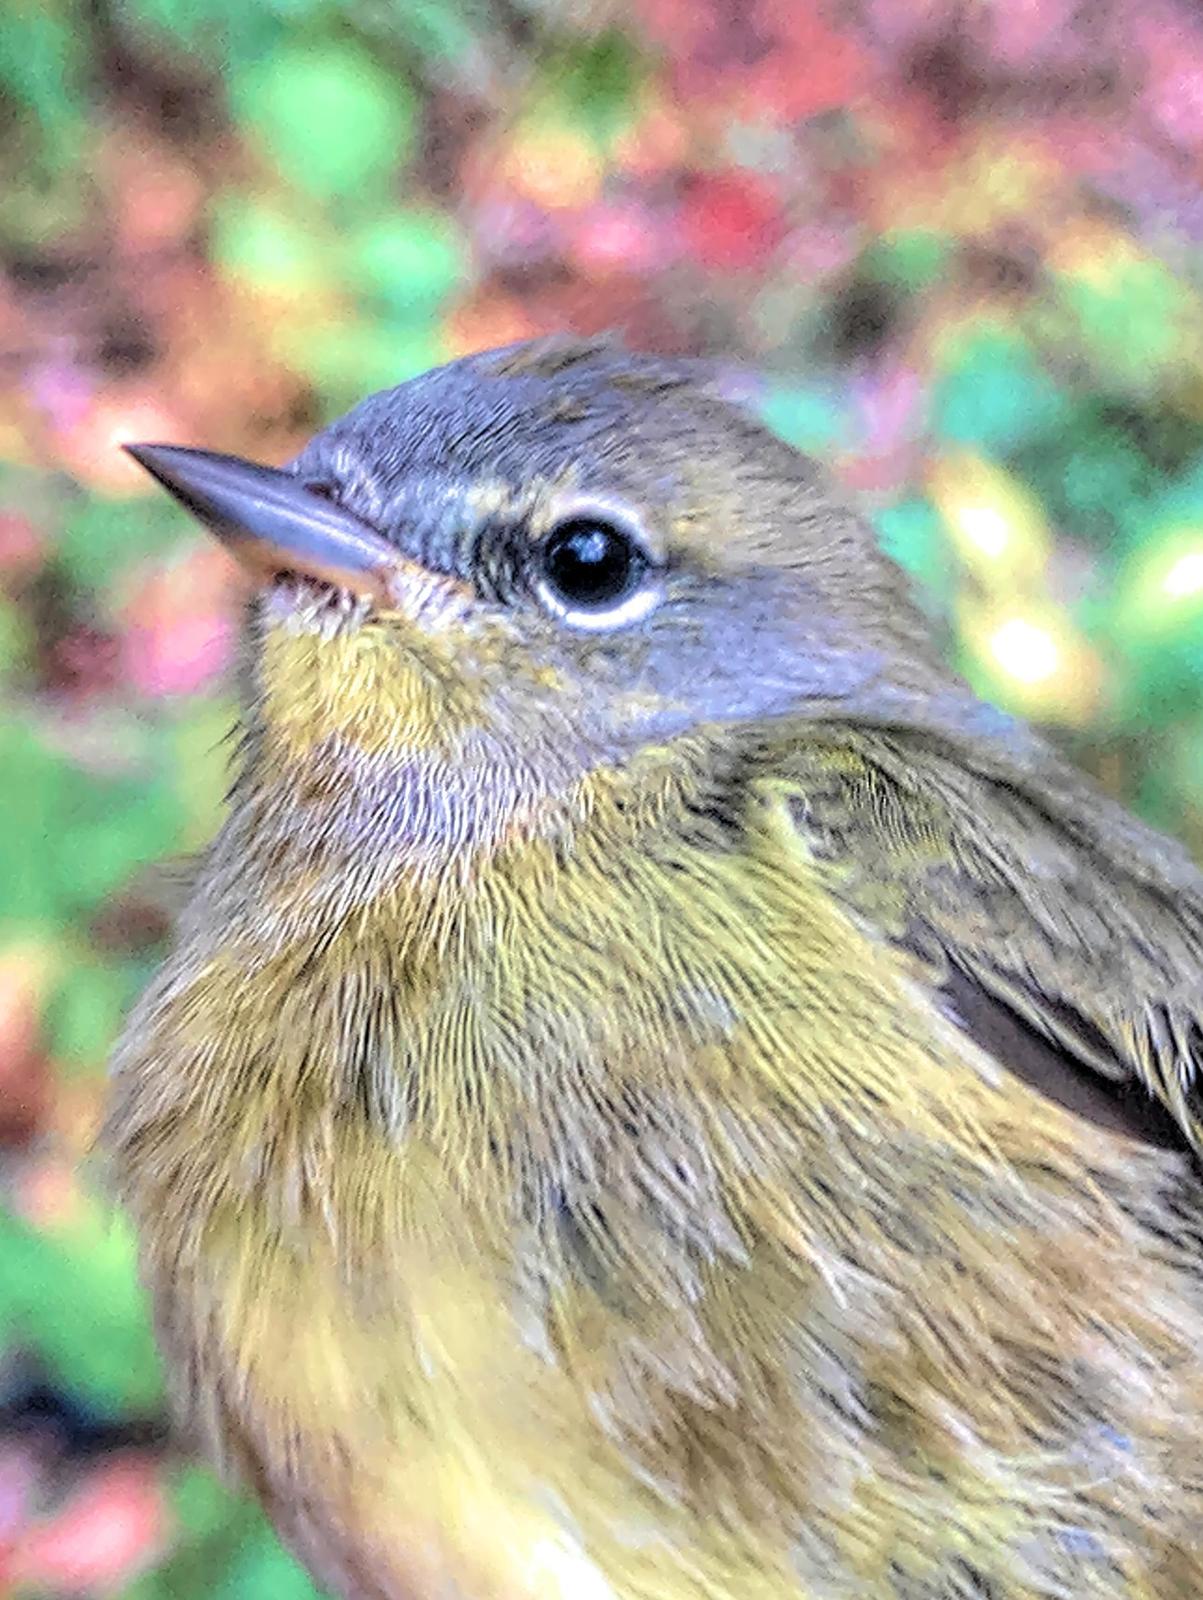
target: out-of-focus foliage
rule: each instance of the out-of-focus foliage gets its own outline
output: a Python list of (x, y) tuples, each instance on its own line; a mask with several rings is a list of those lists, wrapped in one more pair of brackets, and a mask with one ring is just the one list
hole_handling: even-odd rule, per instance
[(122, 438), (174, 439), (281, 461), (320, 423), (368, 391), (459, 353), (545, 331), (619, 329), (637, 346), (715, 356), (782, 434), (817, 453), (874, 509), (885, 545), (912, 572), (951, 655), (985, 693), (1047, 724), (1104, 783), (1203, 851), (1203, 28), (1184, 1), (958, 0), (640, 0), (640, 5), (507, 0), (0, 0), (0, 989), (0, 1595), (124, 1594), (136, 1600), (312, 1593), (253, 1511), (229, 1497), (170, 1440), (128, 1236), (103, 1202), (87, 1160), (113, 1031), (161, 949), (168, 913), (146, 864), (204, 843), (219, 819), (239, 587), (225, 559), (117, 451)]

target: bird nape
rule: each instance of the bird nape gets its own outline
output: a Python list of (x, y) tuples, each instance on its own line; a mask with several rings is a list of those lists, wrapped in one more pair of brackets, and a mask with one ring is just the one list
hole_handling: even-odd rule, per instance
[(703, 368), (554, 339), (473, 356), (364, 401), (281, 471), (181, 447), (140, 446), (136, 457), (254, 572), (237, 765), (225, 823), (196, 869), (171, 954), (130, 1017), (116, 1053), (106, 1144), (132, 1216), (181, 1413), (212, 1456), (250, 1485), (319, 1582), (346, 1600), (571, 1600), (1052, 1600), (1170, 1600), (1203, 1592), (1203, 1217), (1197, 1168), (1203, 1032), (1203, 879), (1182, 850), (1107, 800), (1028, 729), (978, 700), (941, 660), (901, 575), (815, 467), (727, 400)]

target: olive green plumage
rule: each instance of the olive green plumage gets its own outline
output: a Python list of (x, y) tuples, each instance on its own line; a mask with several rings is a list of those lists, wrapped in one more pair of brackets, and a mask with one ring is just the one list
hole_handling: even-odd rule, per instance
[[(898, 574), (806, 461), (763, 432), (694, 372), (610, 349), (550, 342), (472, 358), (368, 402), (313, 441), (296, 471), (398, 544), (414, 566), (391, 602), (336, 604), (311, 583), (277, 582), (249, 623), (244, 736), (227, 822), (202, 863), (171, 954), (120, 1042), (107, 1135), (187, 1418), (216, 1457), (252, 1484), (321, 1582), (347, 1598), (575, 1596), (588, 1600), (1028, 1600), (1037, 1597), (1161, 1600), (1203, 1593), (1203, 1216), (1196, 1162), (1203, 1039), (1203, 881), (1182, 852), (1101, 797), (1030, 733), (978, 703), (940, 663)], [(566, 606), (549, 549), (567, 520), (620, 528), (640, 558), (613, 603)]]

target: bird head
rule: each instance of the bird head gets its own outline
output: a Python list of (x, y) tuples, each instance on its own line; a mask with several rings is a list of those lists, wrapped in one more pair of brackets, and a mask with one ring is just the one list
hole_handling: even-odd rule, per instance
[(580, 801), (593, 774), (622, 771), (662, 784), (687, 750), (736, 748), (797, 717), (853, 716), (973, 718), (984, 711), (942, 665), (898, 569), (882, 555), (867, 524), (830, 493), (817, 468), (721, 393), (709, 372), (692, 364), (631, 355), (611, 344), (542, 340), (463, 359), (368, 399), (321, 432), (285, 470), (171, 446), (131, 446), (132, 453), (260, 575), (250, 613), (244, 775), (234, 795), (254, 793), (267, 816), (308, 804), (306, 834), (438, 870)]

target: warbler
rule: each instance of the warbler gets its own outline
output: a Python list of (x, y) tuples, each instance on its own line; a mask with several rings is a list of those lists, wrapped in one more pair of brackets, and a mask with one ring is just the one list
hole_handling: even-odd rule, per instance
[(134, 446), (134, 456), (259, 575), (246, 629), (241, 733), (227, 817), (196, 871), (172, 948), (117, 1045), (105, 1142), (131, 1215), (182, 1417), (221, 1467), (251, 1487), (318, 1582), (343, 1600), (1064, 1600), (1166, 1600), (1203, 1594), (1203, 1208), (1198, 1164), (1203, 1053), (1203, 879), (1184, 851), (1108, 800), (1033, 731), (977, 699), (943, 662), (903, 577), (820, 473), (690, 363), (635, 356), (608, 342), (550, 339), (465, 358), (362, 402), (281, 470), (173, 445)]

